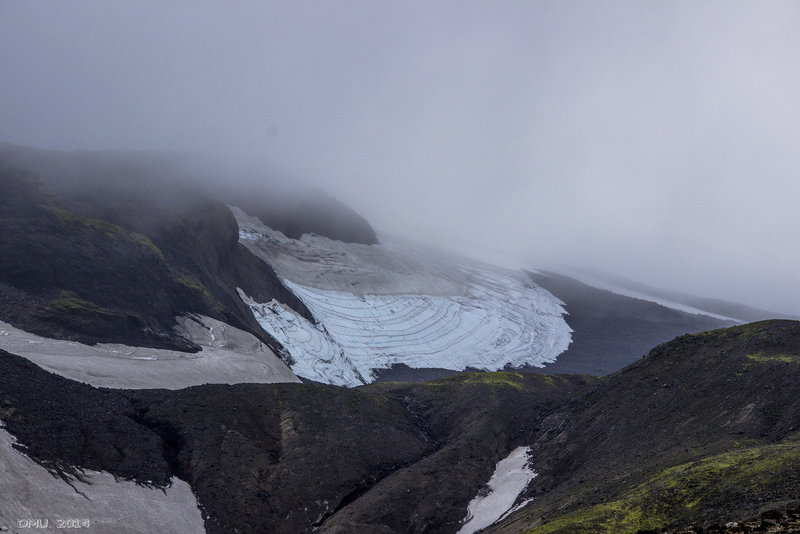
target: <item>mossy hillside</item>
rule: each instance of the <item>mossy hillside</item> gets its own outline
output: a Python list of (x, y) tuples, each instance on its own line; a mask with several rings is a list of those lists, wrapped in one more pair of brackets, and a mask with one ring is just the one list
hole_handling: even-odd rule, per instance
[(521, 373), (505, 372), (473, 372), (447, 377), (430, 383), (434, 385), (441, 384), (457, 384), (465, 386), (483, 385), (493, 387), (510, 387), (521, 391), (525, 385), (524, 377)]
[(730, 348), (744, 345), (751, 347), (780, 345), (788, 341), (796, 340), (798, 330), (797, 321), (785, 320), (777, 321), (762, 321), (683, 336), (674, 341), (684, 338), (700, 342), (704, 344), (713, 343), (720, 347), (723, 343)]
[(101, 232), (109, 239), (114, 240), (122, 240), (137, 244), (148, 249), (155, 254), (163, 261), (165, 261), (164, 253), (147, 237), (143, 234), (125, 229), (117, 225), (107, 221), (83, 216), (53, 204), (47, 204), (42, 207), (54, 216), (58, 220), (61, 225), (71, 229), (87, 229), (92, 231)]
[(771, 363), (779, 363), (796, 365), (800, 365), (800, 355), (796, 354), (765, 354), (762, 350), (754, 354), (748, 354), (747, 358), (752, 361), (760, 364)]
[[(143, 184), (109, 172), (94, 186), (65, 187), (58, 176), (44, 181), (26, 172), (0, 169), (0, 197), (0, 259), (0, 301), (11, 324), (40, 335), (86, 342), (113, 342), (196, 351), (197, 347), (174, 333), (175, 317), (189, 313), (207, 315), (248, 331), (278, 351), (281, 347), (261, 329), (236, 292), (238, 286), (262, 302), (276, 297), (312, 320), (311, 313), (282, 285), (268, 265), (249, 254), (238, 242), (238, 228), (228, 208), (195, 192), (153, 182)], [(80, 297), (62, 297), (64, 290)]]
[(205, 303), (213, 309), (219, 314), (223, 314), (225, 310), (225, 306), (200, 282), (194, 276), (179, 274), (174, 276), (174, 278), (177, 282), (191, 291), (199, 295), (203, 299)]
[(553, 388), (559, 385), (568, 383), (569, 379), (562, 375), (542, 375), (526, 373), (499, 371), (492, 372), (475, 372), (463, 373), (431, 381), (424, 384), (433, 387), (447, 385), (459, 385), (465, 387), (486, 386), (494, 388), (510, 387), (519, 390), (535, 388), (545, 386)]
[(528, 534), (572, 533), (634, 533), (640, 530), (692, 523), (699, 524), (729, 520), (755, 514), (768, 503), (788, 502), (796, 498), (797, 483), (800, 479), (800, 441), (738, 449), (665, 469), (612, 501), (586, 508), (582, 508), (524, 532)]
[[(539, 506), (522, 510), (515, 515), (513, 527), (496, 532), (518, 532), (538, 524), (542, 518), (548, 520), (622, 500), (623, 496), (669, 467), (747, 447), (777, 443), (789, 438), (800, 426), (800, 365), (785, 362), (782, 356), (800, 354), (800, 321), (771, 321), (692, 336), (681, 336), (652, 350), (649, 355), (621, 371), (603, 379), (584, 394), (571, 400), (551, 417), (551, 429), (531, 444), (534, 469), (540, 474), (531, 483), (527, 497), (534, 497)], [(728, 509), (722, 504), (715, 509), (722, 514), (734, 509), (742, 503), (732, 500)], [(748, 357), (760, 353), (761, 363)]]
[(69, 291), (62, 291), (58, 298), (54, 299), (49, 303), (49, 307), (56, 311), (60, 312), (76, 314), (84, 314), (114, 317), (127, 317), (143, 324), (145, 323), (144, 318), (139, 314), (127, 311), (107, 308), (100, 306), (95, 303), (83, 299), (73, 292)]

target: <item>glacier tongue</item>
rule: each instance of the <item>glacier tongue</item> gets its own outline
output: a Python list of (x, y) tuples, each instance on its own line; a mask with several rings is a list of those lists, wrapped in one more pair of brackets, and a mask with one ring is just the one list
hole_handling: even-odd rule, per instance
[(314, 324), (274, 299), (267, 303), (257, 303), (240, 289), (239, 293), (244, 302), (250, 307), (260, 325), (286, 348), (293, 361), (292, 370), (296, 375), (315, 381), (337, 385), (356, 386), (368, 383), (345, 355), (341, 346), (328, 334), (324, 328)]
[(564, 320), (564, 305), (544, 289), (526, 281), (520, 274), (438, 254), (423, 254), (408, 248), (386, 245), (354, 245), (306, 235), (299, 240), (290, 239), (234, 208), (240, 227), (240, 242), (274, 267), (287, 287), (304, 303), (318, 321), (316, 325), (277, 302), (257, 303), (239, 291), (262, 327), (283, 345), (294, 361), (291, 369), (299, 376), (327, 383), (352, 386), (373, 381), (373, 370), (401, 363), (415, 368), (434, 367), (461, 370), (468, 368), (498, 370), (507, 366), (542, 365), (553, 360), (569, 346), (571, 330)]

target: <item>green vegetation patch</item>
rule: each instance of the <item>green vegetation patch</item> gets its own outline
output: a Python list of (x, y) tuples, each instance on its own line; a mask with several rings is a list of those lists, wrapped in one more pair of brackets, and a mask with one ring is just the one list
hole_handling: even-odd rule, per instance
[(49, 307), (58, 312), (63, 313), (74, 313), (79, 312), (88, 314), (105, 316), (110, 317), (133, 317), (141, 319), (141, 316), (132, 312), (122, 311), (103, 307), (93, 302), (82, 299), (76, 293), (69, 291), (62, 291), (59, 297), (49, 302)]
[(498, 371), (496, 372), (480, 372), (464, 373), (440, 379), (433, 382), (431, 384), (441, 383), (452, 384), (457, 383), (466, 386), (485, 385), (493, 387), (511, 387), (521, 391), (525, 385), (525, 378), (521, 373)]
[(94, 231), (103, 233), (108, 239), (131, 241), (149, 249), (163, 260), (165, 261), (164, 253), (147, 237), (143, 234), (125, 229), (108, 221), (82, 216), (70, 211), (51, 204), (42, 206), (48, 211), (56, 217), (63, 226), (85, 228)]
[(203, 299), (218, 312), (224, 310), (224, 307), (220, 301), (209, 292), (205, 286), (194, 277), (181, 274), (174, 277), (175, 281), (187, 288), (202, 295)]
[(748, 323), (719, 329), (692, 334), (688, 335), (689, 338), (704, 339), (704, 340), (713, 339), (722, 340), (736, 338), (750, 342), (755, 340), (774, 341), (775, 337), (774, 326), (774, 321), (760, 321), (758, 322)]
[(748, 354), (747, 358), (752, 361), (758, 363), (769, 363), (776, 362), (794, 364), (800, 364), (800, 355), (782, 354), (767, 355), (762, 350), (754, 354)]
[(648, 480), (624, 493), (616, 500), (575, 511), (527, 531), (528, 534), (564, 533), (634, 533), (641, 529), (653, 529), (678, 524), (701, 523), (721, 519), (707, 514), (712, 513), (722, 516), (729, 514), (747, 515), (757, 511), (745, 509), (754, 504), (743, 500), (743, 496), (757, 497), (768, 493), (780, 500), (781, 484), (800, 475), (800, 442), (779, 444), (739, 449), (665, 469)]

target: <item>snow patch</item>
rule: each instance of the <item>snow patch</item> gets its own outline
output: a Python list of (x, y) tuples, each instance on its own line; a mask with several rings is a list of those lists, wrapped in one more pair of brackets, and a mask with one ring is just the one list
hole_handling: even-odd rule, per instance
[(195, 353), (112, 344), (87, 345), (76, 342), (45, 338), (24, 331), (0, 320), (0, 348), (30, 360), (45, 369), (70, 379), (101, 387), (136, 389), (160, 388), (177, 389), (209, 383), (267, 383), (299, 381), (284, 362), (254, 336), (217, 320), (204, 316), (178, 317), (178, 331), (185, 337), (201, 346), (201, 352)]
[(107, 472), (83, 471), (87, 484), (75, 479), (70, 484), (50, 474), (47, 470), (13, 447), (16, 439), (0, 424), (0, 527), (5, 526), (14, 531), (27, 520), (38, 520), (41, 528), (47, 520), (48, 529), (58, 529), (58, 520), (63, 520), (69, 529), (80, 528), (98, 534), (148, 534), (154, 532), (172, 532), (178, 534), (205, 533), (204, 524), (196, 499), (187, 483), (174, 477), (169, 488), (144, 487), (132, 482), (119, 480)]
[(463, 525), (457, 534), (472, 534), (493, 524), (528, 504), (532, 499), (525, 500), (517, 506), (513, 506), (519, 495), (523, 493), (533, 479), (537, 474), (527, 467), (530, 451), (529, 447), (518, 447), (510, 453), (507, 457), (496, 464), (496, 468), (487, 485), (489, 491), (482, 490), (469, 502), (467, 515), (463, 521)]
[(619, 295), (641, 300), (652, 302), (671, 309), (695, 315), (703, 315), (725, 321), (730, 321), (739, 324), (743, 324), (742, 320), (710, 312), (681, 303), (647, 294), (583, 275), (572, 273), (566, 275), (583, 284)]

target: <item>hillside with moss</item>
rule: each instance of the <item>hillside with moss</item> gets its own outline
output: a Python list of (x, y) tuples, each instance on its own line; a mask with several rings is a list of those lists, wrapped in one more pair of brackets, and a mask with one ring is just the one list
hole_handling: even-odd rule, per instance
[(640, 361), (609, 377), (523, 374), (514, 372), (466, 373), (423, 383), (377, 383), (353, 389), (317, 384), (254, 384), (198, 386), (178, 391), (101, 390), (47, 373), (25, 360), (0, 351), (0, 404), (6, 425), (33, 458), (63, 477), (85, 468), (106, 470), (125, 479), (163, 481), (175, 475), (189, 482), (202, 507), (208, 532), (299, 532), (454, 533), (461, 530), (469, 501), (484, 489), (497, 464), (518, 446), (530, 447), (530, 465), (536, 475), (516, 501), (528, 503), (483, 533), (632, 533), (731, 524), (768, 513), (789, 525), (800, 489), (800, 321), (769, 321), (681, 337), (659, 346)]
[(116, 185), (119, 176), (111, 176), (108, 180), (74, 189), (0, 162), (0, 254), (0, 311), (4, 320), (22, 329), (45, 336), (91, 343), (106, 342), (194, 351), (198, 347), (173, 332), (177, 316), (194, 313), (210, 316), (247, 331), (275, 348), (280, 346), (261, 329), (236, 292), (237, 286), (265, 301), (275, 298), (313, 320), (301, 302), (281, 284), (273, 270), (238, 244), (238, 225), (225, 204), (192, 190), (157, 184)]
[(681, 337), (655, 348), (647, 357), (602, 381), (602, 385), (552, 415), (566, 422), (557, 440), (538, 439), (533, 448), (533, 463), (539, 475), (527, 491), (535, 500), (522, 511), (487, 532), (629, 532), (686, 525), (722, 524), (756, 515), (771, 507), (783, 507), (800, 498), (800, 367), (796, 356), (800, 355), (800, 323), (792, 321), (768, 321)]

